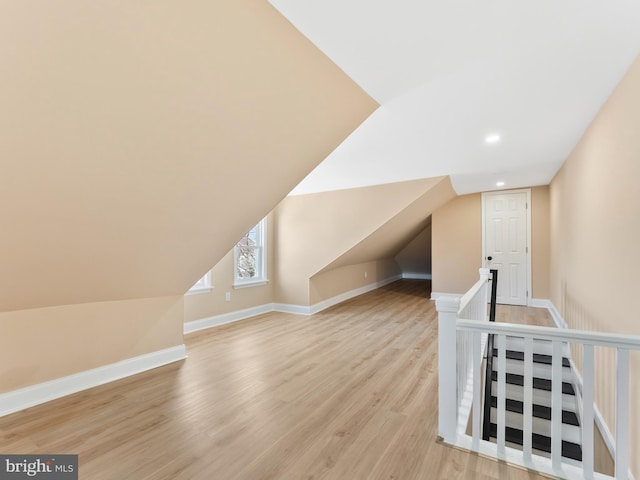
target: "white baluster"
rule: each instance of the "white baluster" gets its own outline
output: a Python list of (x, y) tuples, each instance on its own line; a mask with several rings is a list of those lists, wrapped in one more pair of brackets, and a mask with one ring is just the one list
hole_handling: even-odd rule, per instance
[(583, 351), (583, 388), (582, 395), (583, 405), (582, 428), (582, 457), (583, 473), (585, 480), (592, 480), (594, 477), (594, 461), (593, 457), (594, 453), (594, 356), (594, 346), (585, 344)]
[(562, 342), (555, 340), (553, 343), (552, 366), (552, 419), (551, 451), (552, 467), (557, 470), (561, 466), (562, 432)]
[(531, 462), (532, 437), (532, 409), (533, 387), (533, 338), (527, 336), (524, 340), (524, 395), (523, 418), (523, 454), (526, 462)]
[(616, 446), (615, 473), (615, 479), (627, 480), (628, 476), (629, 432), (629, 351), (622, 348), (617, 348), (616, 377)]
[(472, 450), (477, 451), (479, 450), (480, 429), (481, 409), (481, 364), (482, 360), (481, 343), (481, 332), (473, 332), (473, 405), (472, 409), (473, 413), (472, 422)]

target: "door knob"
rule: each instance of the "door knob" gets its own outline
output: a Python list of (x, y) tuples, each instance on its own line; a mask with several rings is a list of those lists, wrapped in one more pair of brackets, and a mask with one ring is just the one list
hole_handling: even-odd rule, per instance
[(491, 261), (492, 260), (492, 256), (488, 256), (485, 258), (489, 261)]

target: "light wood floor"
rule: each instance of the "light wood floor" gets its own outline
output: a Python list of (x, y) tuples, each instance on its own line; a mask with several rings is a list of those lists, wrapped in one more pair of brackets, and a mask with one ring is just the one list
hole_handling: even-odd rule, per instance
[[(345, 479), (533, 479), (539, 476), (446, 446), (437, 441), (437, 324), (434, 303), (429, 300), (429, 282), (403, 280), (310, 317), (275, 313), (186, 336), (189, 359), (21, 412), (0, 419), (0, 453), (78, 453), (81, 480), (196, 479)], [(545, 310), (521, 309), (522, 318), (548, 315)]]

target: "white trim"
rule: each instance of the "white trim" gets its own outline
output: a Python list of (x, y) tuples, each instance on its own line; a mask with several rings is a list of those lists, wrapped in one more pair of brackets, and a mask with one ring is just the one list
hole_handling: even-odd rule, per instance
[(558, 341), (568, 343), (579, 343), (612, 348), (620, 348), (640, 351), (640, 336), (630, 335), (624, 335), (573, 329), (568, 331), (554, 327), (547, 327), (499, 322), (491, 322), (487, 323), (470, 320), (457, 319), (457, 326), (458, 330), (470, 331), (519, 337), (532, 337), (538, 340)]
[[(615, 442), (614, 437), (606, 423), (603, 416), (594, 401), (594, 417), (595, 423), (607, 448), (612, 459), (615, 461), (616, 455)], [(572, 371), (574, 375), (575, 381), (581, 393), (580, 398), (583, 390), (583, 379), (580, 373), (577, 369), (569, 353), (569, 360)]]
[(212, 279), (212, 273), (210, 269), (206, 274), (193, 285), (185, 294), (186, 295), (202, 294), (209, 293), (213, 290)]
[(487, 196), (494, 195), (526, 193), (526, 198), (527, 206), (526, 210), (527, 232), (527, 238), (526, 269), (527, 267), (526, 305), (531, 306), (530, 300), (532, 293), (532, 225), (531, 220), (532, 214), (531, 187), (524, 189), (519, 189), (484, 192), (481, 193), (482, 227), (482, 252), (481, 265), (489, 267), (485, 260), (486, 256), (486, 235), (485, 222), (486, 218), (485, 207), (486, 204), (485, 199)]
[(459, 297), (461, 298), (464, 294), (460, 293), (456, 293), (438, 292), (431, 292), (431, 296), (430, 299), (432, 300), (436, 300), (440, 297)]
[(274, 304), (265, 304), (262, 305), (241, 310), (234, 311), (205, 318), (193, 321), (187, 322), (184, 325), (184, 335), (205, 329), (230, 323), (242, 320), (262, 314), (274, 311)]
[(355, 297), (382, 287), (402, 278), (402, 275), (397, 275), (344, 293), (310, 306), (292, 304), (276, 303), (267, 304), (205, 318), (185, 323), (184, 328), (184, 333), (187, 334), (197, 331), (249, 318), (258, 315), (274, 311), (299, 315), (309, 316), (335, 305)]
[[(607, 425), (602, 414), (594, 401), (594, 419), (603, 440), (610, 454), (612, 459), (615, 459), (615, 442), (614, 437)], [(558, 329), (568, 329), (568, 325), (551, 300), (547, 300), (547, 307)], [(572, 371), (580, 393), (583, 389), (583, 379), (574, 362), (569, 352), (568, 356)]]
[(430, 273), (402, 273), (402, 278), (405, 279), (413, 279), (428, 280), (432, 280), (432, 274)]
[(210, 287), (192, 288), (184, 294), (186, 296), (202, 294), (210, 293), (213, 289), (213, 286)]
[(267, 284), (267, 256), (268, 252), (267, 237), (267, 217), (264, 217), (246, 233), (248, 234), (252, 230), (257, 229), (257, 244), (248, 248), (254, 248), (259, 254), (259, 261), (257, 267), (259, 275), (248, 279), (238, 278), (238, 249), (240, 248), (237, 243), (233, 248), (234, 256), (234, 260), (233, 264), (234, 272), (234, 288), (242, 288)]
[(550, 300), (546, 299), (537, 299), (531, 298), (528, 306), (536, 308), (545, 308), (549, 310), (550, 310), (550, 306), (551, 304)]
[(317, 313), (330, 307), (355, 297), (382, 287), (398, 280), (402, 279), (402, 275), (400, 274), (395, 276), (369, 284), (364, 286), (341, 294), (320, 302), (311, 306), (310, 309), (311, 314)]
[(75, 393), (127, 377), (171, 363), (187, 358), (185, 344), (183, 344), (177, 346), (149, 353), (75, 374), (12, 391), (0, 395), (0, 416), (6, 415)]
[(274, 311), (299, 315), (303, 315), (307, 316), (312, 315), (311, 308), (310, 306), (297, 305), (293, 304), (289, 304), (275, 303), (274, 306)]
[(568, 325), (567, 324), (553, 303), (549, 299), (549, 303), (547, 307), (555, 323), (558, 328), (567, 329), (568, 329)]
[[(615, 442), (614, 437), (607, 425), (603, 416), (596, 405), (594, 403), (594, 419), (606, 446), (612, 458), (615, 459)], [(551, 300), (547, 299), (532, 299), (530, 306), (537, 307), (546, 307), (551, 315), (558, 329), (568, 329), (568, 325), (560, 313)], [(568, 354), (569, 360), (579, 391), (582, 392), (583, 386), (583, 380), (569, 352)]]
[(234, 283), (233, 286), (234, 289), (239, 289), (251, 287), (261, 286), (269, 284), (267, 279), (257, 279), (259, 280), (255, 280), (238, 283)]

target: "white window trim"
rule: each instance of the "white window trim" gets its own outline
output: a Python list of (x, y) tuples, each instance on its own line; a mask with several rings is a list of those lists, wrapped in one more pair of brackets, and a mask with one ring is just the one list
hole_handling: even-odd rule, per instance
[(237, 289), (265, 285), (268, 283), (267, 272), (267, 218), (265, 217), (255, 226), (260, 225), (259, 234), (259, 240), (261, 253), (260, 256), (260, 276), (245, 280), (238, 278), (237, 273), (237, 266), (238, 250), (237, 246), (234, 246), (234, 252), (233, 275), (234, 279), (233, 288)]
[(192, 295), (210, 293), (213, 289), (211, 278), (211, 271), (209, 271), (184, 294), (186, 295)]

